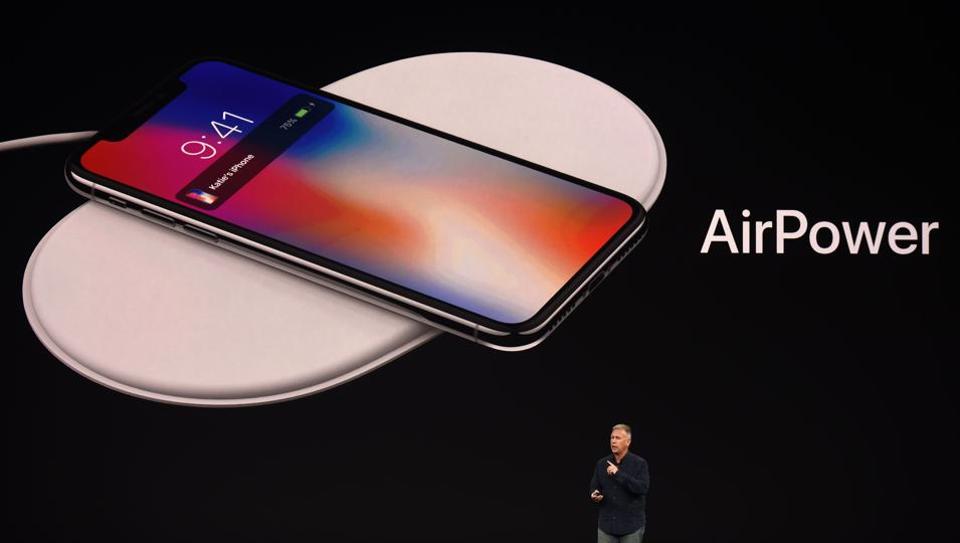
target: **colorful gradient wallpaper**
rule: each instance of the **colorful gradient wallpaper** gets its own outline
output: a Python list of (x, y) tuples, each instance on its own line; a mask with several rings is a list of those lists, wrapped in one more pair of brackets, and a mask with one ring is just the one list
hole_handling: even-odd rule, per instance
[(532, 318), (632, 216), (631, 206), (625, 201), (274, 80), (223, 62), (207, 61), (194, 65), (181, 76), (187, 89), (120, 142), (99, 141), (81, 157), (81, 164), (89, 171), (405, 287), (502, 323), (515, 324)]

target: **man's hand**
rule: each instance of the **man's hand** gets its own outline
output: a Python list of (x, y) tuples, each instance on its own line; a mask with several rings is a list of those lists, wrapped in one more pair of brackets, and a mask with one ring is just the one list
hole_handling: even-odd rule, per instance
[(601, 502), (603, 498), (603, 496), (600, 492), (599, 490), (594, 490), (591, 494), (590, 496), (593, 501), (597, 503)]
[(607, 461), (608, 465), (607, 470), (606, 470), (608, 475), (615, 475), (619, 470), (619, 468), (615, 465), (609, 461)]

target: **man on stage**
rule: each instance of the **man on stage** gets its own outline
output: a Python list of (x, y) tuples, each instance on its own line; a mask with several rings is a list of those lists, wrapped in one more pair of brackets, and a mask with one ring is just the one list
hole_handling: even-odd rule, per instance
[(599, 504), (598, 543), (641, 543), (646, 524), (645, 511), (646, 496), (649, 486), (649, 473), (647, 463), (643, 458), (629, 451), (631, 440), (631, 428), (625, 424), (618, 424), (612, 427), (610, 439), (611, 454), (602, 458), (597, 462), (590, 485), (591, 499)]

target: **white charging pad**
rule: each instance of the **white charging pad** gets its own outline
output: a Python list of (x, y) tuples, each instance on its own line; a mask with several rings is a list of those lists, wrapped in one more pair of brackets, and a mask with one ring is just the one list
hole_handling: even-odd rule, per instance
[[(57, 223), (38, 244), (26, 267), (23, 284), (24, 307), (31, 326), (48, 350), (68, 366), (99, 384), (142, 398), (178, 404), (209, 406), (253, 405), (291, 399), (336, 386), (389, 362), (439, 334), (436, 330), (281, 271), (99, 203), (89, 201)], [(650, 209), (663, 186), (666, 162), (662, 141), (648, 117), (624, 95), (586, 75), (554, 64), (519, 56), (489, 53), (445, 53), (409, 58), (368, 69), (323, 87), (328, 91), (628, 194)]]

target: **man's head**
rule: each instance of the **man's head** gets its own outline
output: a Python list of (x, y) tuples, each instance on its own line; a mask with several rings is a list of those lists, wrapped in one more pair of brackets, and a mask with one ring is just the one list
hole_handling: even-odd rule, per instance
[(617, 424), (612, 427), (610, 438), (610, 446), (613, 454), (619, 456), (626, 453), (631, 443), (631, 430), (629, 426), (625, 424)]

